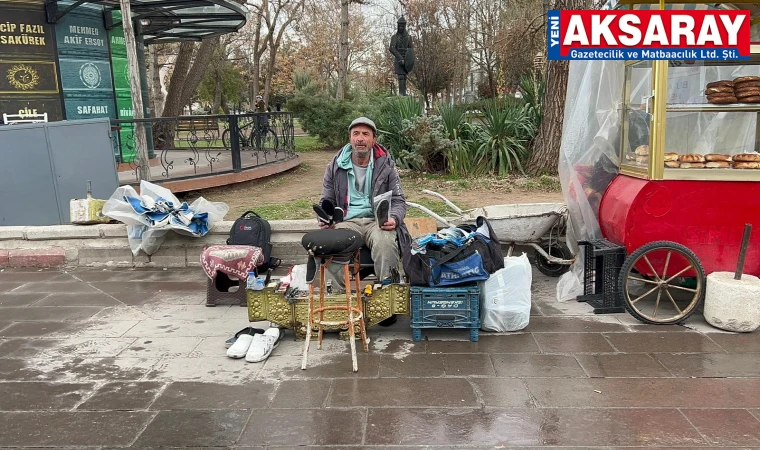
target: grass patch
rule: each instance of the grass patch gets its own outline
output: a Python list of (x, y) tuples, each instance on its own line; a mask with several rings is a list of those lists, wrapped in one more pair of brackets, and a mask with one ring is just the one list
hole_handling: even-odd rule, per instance
[[(305, 199), (300, 199), (293, 202), (285, 203), (262, 204), (248, 209), (253, 209), (264, 218), (268, 220), (282, 220), (317, 219), (311, 205), (317, 200)], [(441, 201), (422, 199), (414, 202), (428, 208), (437, 214), (445, 217), (455, 215), (445, 203)], [(430, 217), (425, 213), (418, 209), (407, 206), (407, 217)], [(462, 209), (469, 209), (468, 206)]]
[[(456, 216), (456, 214), (450, 207), (440, 200), (428, 199), (423, 198), (414, 201), (409, 200), (415, 203), (425, 207), (442, 217), (449, 217)], [(416, 208), (407, 205), (407, 216), (412, 217), (430, 217), (428, 214)], [(464, 210), (471, 209), (469, 205), (457, 203), (457, 206)]]
[(400, 173), (402, 180), (417, 181), (433, 180), (440, 181), (454, 181), (467, 180), (465, 179), (453, 174), (433, 174), (425, 172), (417, 172), (406, 169), (407, 170), (400, 170)]
[[(208, 148), (222, 150), (226, 150), (221, 138), (211, 139), (208, 140), (198, 135), (198, 140), (192, 144), (185, 138), (181, 138), (175, 139), (174, 144), (176, 148), (192, 148), (193, 146), (201, 150)], [(295, 148), (297, 152), (321, 151), (329, 147), (321, 141), (318, 137), (310, 136), (295, 136)]]
[(176, 148), (186, 148), (190, 149), (195, 146), (197, 149), (205, 151), (208, 148), (222, 150), (226, 150), (222, 141), (222, 139), (210, 139), (208, 140), (199, 136), (197, 141), (193, 143), (189, 142), (187, 138), (175, 139), (174, 144)]
[(262, 204), (250, 209), (254, 209), (260, 215), (267, 220), (291, 220), (315, 218), (315, 214), (312, 208), (313, 202), (307, 199), (300, 199), (293, 202), (273, 204)]
[(561, 183), (558, 177), (554, 177), (543, 175), (538, 180), (540, 186), (544, 189), (548, 191), (561, 191), (562, 188)]
[(318, 137), (312, 136), (295, 136), (295, 147), (297, 152), (319, 151), (324, 149), (328, 146), (323, 143)]
[(515, 180), (515, 186), (523, 191), (561, 192), (562, 188), (559, 178), (545, 175), (541, 176), (536, 178), (522, 178)]

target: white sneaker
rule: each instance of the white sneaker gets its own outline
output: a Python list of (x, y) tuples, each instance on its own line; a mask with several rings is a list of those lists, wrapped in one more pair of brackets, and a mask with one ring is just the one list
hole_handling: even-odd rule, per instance
[(253, 340), (245, 356), (247, 362), (254, 363), (264, 361), (279, 344), (282, 337), (284, 337), (279, 328), (269, 328), (264, 333), (253, 336)]
[(227, 351), (227, 356), (231, 358), (238, 359), (245, 357), (253, 341), (255, 336), (260, 336), (259, 334), (255, 335), (245, 334), (241, 334), (230, 347)]

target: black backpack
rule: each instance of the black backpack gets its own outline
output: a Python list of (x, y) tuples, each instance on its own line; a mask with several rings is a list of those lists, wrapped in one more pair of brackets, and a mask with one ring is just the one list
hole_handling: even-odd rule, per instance
[(233, 223), (227, 243), (229, 245), (246, 245), (258, 247), (262, 249), (264, 256), (264, 263), (256, 268), (257, 273), (271, 271), (280, 265), (281, 260), (276, 258), (271, 258), (272, 249), (272, 245), (270, 241), (271, 235), (271, 227), (268, 221), (262, 218), (253, 211), (247, 211)]

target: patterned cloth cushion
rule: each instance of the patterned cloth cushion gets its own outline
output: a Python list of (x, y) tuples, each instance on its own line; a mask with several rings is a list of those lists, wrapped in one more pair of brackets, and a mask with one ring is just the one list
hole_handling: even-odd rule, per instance
[(247, 280), (248, 274), (264, 262), (264, 256), (261, 248), (257, 247), (240, 245), (216, 245), (205, 248), (200, 255), (200, 261), (204, 271), (210, 279), (214, 280), (218, 271), (241, 280)]

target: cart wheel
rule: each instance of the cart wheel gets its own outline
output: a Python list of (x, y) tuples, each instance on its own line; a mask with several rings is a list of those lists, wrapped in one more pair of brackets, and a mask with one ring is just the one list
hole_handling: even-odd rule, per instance
[[(704, 298), (706, 276), (703, 268), (696, 255), (683, 245), (668, 241), (656, 241), (648, 244), (634, 251), (624, 262), (619, 277), (619, 291), (630, 314), (642, 322), (650, 324), (681, 324), (693, 313)], [(650, 277), (644, 277), (635, 270), (635, 266), (643, 264), (652, 272)], [(684, 285), (684, 278), (680, 275), (690, 270), (696, 271), (696, 276), (689, 279), (689, 285)], [(641, 283), (641, 292), (632, 292), (635, 283)], [(684, 267), (677, 272), (671, 269), (674, 267)], [(654, 267), (652, 261), (656, 261), (655, 265), (660, 267)]]
[[(542, 273), (548, 276), (555, 277), (561, 276), (569, 270), (570, 266), (566, 264), (558, 264), (550, 262), (538, 252), (535, 252), (534, 261), (537, 269)], [(572, 259), (572, 254), (568, 247), (564, 243), (555, 241), (551, 245), (545, 244), (541, 248), (551, 256), (567, 260)]]

